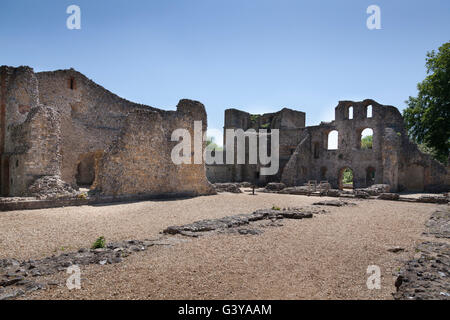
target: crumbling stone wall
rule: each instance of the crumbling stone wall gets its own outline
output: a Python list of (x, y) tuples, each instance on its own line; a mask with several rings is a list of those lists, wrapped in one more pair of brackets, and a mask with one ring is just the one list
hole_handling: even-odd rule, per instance
[[(303, 112), (284, 108), (278, 112), (262, 114), (263, 115), (252, 114), (235, 109), (229, 109), (225, 110), (224, 140), (224, 147), (226, 147), (226, 129), (241, 129), (245, 131), (249, 129), (255, 129), (257, 132), (262, 129), (267, 130), (268, 134), (268, 148), (270, 151), (271, 129), (279, 129), (279, 147), (279, 167), (283, 168), (289, 160), (299, 142), (299, 133), (305, 126), (305, 113)], [(263, 184), (274, 181), (280, 181), (282, 169), (276, 176), (266, 176), (260, 175), (261, 164), (235, 164), (227, 165), (209, 165), (207, 172), (209, 180), (213, 182), (223, 182), (227, 181), (236, 182), (241, 182), (246, 181), (258, 184)], [(249, 147), (248, 140), (245, 147), (246, 159), (249, 160)], [(237, 152), (237, 146), (235, 143), (235, 159)], [(226, 149), (223, 156), (226, 157)]]
[[(101, 190), (104, 194), (117, 195), (140, 193), (173, 193), (208, 194), (214, 191), (205, 176), (205, 168), (203, 164), (197, 165), (173, 166), (168, 152), (175, 143), (170, 141), (171, 131), (177, 128), (191, 129), (194, 120), (202, 120), (206, 131), (206, 111), (201, 103), (185, 100), (180, 101), (177, 111), (166, 111), (128, 101), (117, 96), (100, 86), (73, 69), (36, 73), (29, 67), (17, 68), (2, 66), (0, 70), (0, 120), (1, 188), (3, 196), (22, 196), (30, 193), (28, 187), (41, 176), (54, 176), (73, 186), (88, 184), (94, 180), (91, 188)], [(118, 150), (125, 145), (127, 152)], [(123, 168), (123, 172), (115, 171), (114, 168)], [(171, 164), (163, 164), (167, 160)]]
[[(446, 168), (429, 156), (419, 151), (416, 145), (409, 141), (401, 114), (395, 107), (382, 105), (371, 99), (358, 102), (350, 101), (340, 101), (335, 110), (335, 121), (305, 128), (305, 140), (299, 145), (283, 171), (281, 181), (289, 186), (302, 185), (309, 180), (321, 181), (326, 180), (335, 188), (343, 188), (340, 180), (343, 169), (348, 168), (353, 171), (353, 188), (361, 188), (376, 184), (389, 184), (392, 191), (408, 190), (413, 191), (435, 191), (448, 190), (450, 182)], [(373, 144), (371, 149), (361, 149), (361, 132), (366, 128), (373, 129)], [(334, 130), (338, 130), (338, 148), (334, 150), (328, 150), (328, 134)], [(368, 106), (372, 107), (372, 115), (368, 117)], [(374, 172), (374, 180), (369, 179), (370, 172)], [(353, 117), (350, 118), (349, 108), (353, 108)]]
[[(335, 110), (335, 121), (323, 122), (320, 125), (305, 127), (305, 114), (286, 109), (276, 113), (257, 116), (235, 109), (225, 110), (225, 128), (258, 129), (263, 128), (280, 129), (280, 169), (278, 174), (264, 181), (280, 181), (289, 186), (303, 185), (310, 180), (329, 182), (333, 188), (342, 188), (342, 174), (347, 167), (353, 171), (353, 187), (358, 188), (368, 187), (372, 184), (389, 184), (392, 191), (408, 190), (413, 191), (445, 191), (449, 189), (450, 181), (448, 169), (419, 150), (416, 145), (409, 140), (400, 112), (393, 106), (382, 105), (371, 99), (360, 101), (340, 101)], [(229, 182), (257, 181), (258, 166), (246, 164), (242, 165), (228, 165), (229, 169), (217, 168), (213, 165), (208, 166), (208, 178), (213, 182), (224, 182), (223, 173), (227, 173)], [(366, 127), (373, 130), (372, 148), (368, 149), (361, 148), (361, 134)], [(334, 150), (328, 148), (328, 138), (331, 131), (338, 131), (338, 148)]]
[[(150, 110), (138, 110), (131, 112), (127, 118), (126, 123), (119, 137), (106, 152), (99, 165), (99, 172), (96, 182), (96, 188), (106, 195), (140, 194), (145, 193), (152, 194), (175, 193), (197, 195), (215, 193), (206, 178), (204, 164), (187, 164), (175, 165), (171, 159), (171, 151), (177, 143), (170, 141), (173, 130), (180, 128), (188, 128), (193, 137), (194, 120), (199, 120), (203, 121), (203, 130), (206, 131), (206, 115), (202, 103), (186, 100), (181, 100), (177, 107), (177, 112), (160, 113)], [(194, 152), (194, 144), (191, 151)]]

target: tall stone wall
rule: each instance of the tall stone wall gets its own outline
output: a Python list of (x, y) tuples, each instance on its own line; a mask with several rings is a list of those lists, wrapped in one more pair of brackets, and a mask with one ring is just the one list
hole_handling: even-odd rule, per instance
[[(282, 174), (281, 181), (288, 185), (301, 185), (310, 180), (322, 181), (326, 180), (335, 188), (342, 187), (341, 182), (343, 169), (350, 168), (353, 173), (353, 186), (358, 189), (374, 184), (384, 183), (390, 185), (393, 191), (409, 190), (414, 191), (439, 191), (448, 190), (450, 184), (448, 172), (445, 167), (427, 155), (420, 152), (415, 144), (409, 141), (401, 114), (395, 107), (382, 105), (371, 99), (358, 102), (350, 101), (340, 101), (335, 110), (335, 121), (305, 128), (309, 136), (297, 148), (295, 153), (290, 159)], [(371, 149), (361, 149), (361, 132), (367, 128), (373, 129), (373, 144)], [(338, 131), (338, 148), (334, 150), (328, 150), (328, 135), (334, 130)], [(371, 109), (371, 117), (368, 111), (369, 105)]]
[[(229, 109), (225, 110), (224, 140), (224, 147), (226, 147), (226, 129), (241, 129), (245, 131), (249, 129), (253, 129), (257, 132), (262, 129), (267, 130), (269, 134), (268, 136), (269, 144), (271, 138), (270, 131), (274, 129), (279, 129), (279, 166), (281, 169), (286, 165), (294, 151), (300, 140), (299, 134), (305, 126), (306, 116), (304, 112), (284, 108), (278, 112), (262, 114), (252, 114), (236, 109)], [(228, 176), (228, 181), (237, 182), (241, 182), (245, 181), (259, 184), (263, 184), (274, 181), (280, 181), (282, 169), (276, 175), (268, 176), (260, 175), (261, 164), (239, 164), (238, 163), (225, 165), (208, 165), (208, 179), (212, 182), (223, 182)], [(249, 152), (248, 143), (245, 145), (246, 159), (249, 159)], [(235, 145), (234, 155), (236, 159), (237, 146)]]
[[(214, 192), (206, 178), (204, 164), (176, 166), (172, 164), (169, 151), (176, 143), (170, 141), (171, 131), (180, 128), (188, 128), (192, 131), (193, 120), (201, 120), (206, 131), (206, 114), (204, 106), (200, 103), (188, 100), (182, 100), (175, 111), (166, 111), (128, 101), (115, 95), (73, 69), (34, 73), (30, 67), (15, 68), (3, 66), (0, 70), (0, 135), (2, 167), (1, 174), (1, 183), (2, 194), (12, 196), (28, 194), (28, 187), (38, 178), (44, 176), (55, 176), (75, 187), (90, 183), (93, 179), (92, 189), (97, 188), (105, 194), (117, 195), (143, 193), (147, 194), (178, 193), (209, 194)], [(116, 171), (117, 167), (124, 171)]]
[[(99, 172), (95, 184), (98, 190), (107, 195), (156, 194), (176, 193), (190, 195), (213, 194), (214, 190), (206, 178), (204, 164), (188, 164), (176, 165), (172, 162), (171, 155), (172, 149), (178, 142), (171, 141), (171, 132), (178, 128), (188, 129), (193, 137), (194, 120), (202, 121), (204, 125), (203, 131), (206, 131), (206, 115), (202, 104), (186, 100), (181, 100), (175, 113), (160, 113), (149, 110), (138, 110), (131, 112), (128, 116), (124, 127), (119, 137), (106, 152), (99, 165)], [(194, 144), (191, 151), (194, 152)]]
[(15, 148), (14, 152), (11, 153), (9, 162), (10, 164), (9, 172), (10, 178), (10, 194), (23, 196), (27, 195), (28, 187), (37, 179), (43, 176), (60, 176), (61, 158), (61, 136), (60, 117), (58, 112), (53, 108), (41, 105), (32, 108), (24, 122), (11, 128), (11, 141)]
[[(280, 181), (288, 185), (303, 185), (310, 180), (327, 181), (335, 188), (342, 188), (342, 177), (344, 170), (351, 169), (353, 173), (353, 187), (360, 188), (383, 183), (389, 184), (393, 191), (409, 190), (414, 191), (444, 191), (449, 189), (450, 181), (448, 169), (419, 150), (417, 146), (409, 140), (400, 112), (394, 106), (382, 105), (371, 99), (360, 101), (340, 101), (335, 110), (335, 121), (323, 122), (320, 125), (305, 127), (305, 113), (283, 108), (279, 112), (260, 115), (254, 115), (235, 109), (225, 110), (225, 129), (230, 128), (247, 130), (251, 128), (280, 129), (279, 146), (280, 169), (277, 175), (266, 177), (265, 182)], [(233, 164), (229, 165), (208, 165), (208, 178), (213, 182), (222, 182), (227, 176), (229, 181), (263, 181), (258, 176), (259, 166), (248, 164)], [(364, 129), (372, 129), (372, 148), (361, 148), (361, 139)], [(328, 149), (328, 137), (333, 130), (338, 132), (337, 149)], [(246, 156), (248, 160), (248, 149)]]

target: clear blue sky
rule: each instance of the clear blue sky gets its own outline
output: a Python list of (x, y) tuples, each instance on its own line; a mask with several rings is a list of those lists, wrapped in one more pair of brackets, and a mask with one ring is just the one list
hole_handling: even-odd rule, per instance
[[(332, 121), (338, 100), (356, 100), (372, 98), (384, 104), (392, 104), (403, 110), (407, 97), (416, 94), (416, 84), (425, 77), (425, 52), (438, 48), (443, 43), (450, 40), (450, 1), (442, 0), (415, 1), (409, 0), (342, 0), (338, 1), (262, 0), (150, 0), (143, 1), (84, 0), (0, 0), (0, 64), (17, 66), (28, 65), (37, 71), (74, 68), (113, 92), (127, 99), (164, 109), (173, 109), (181, 97), (200, 101), (206, 105), (210, 127), (222, 129), (224, 109), (233, 107), (256, 113), (270, 112), (285, 107), (306, 111), (308, 125), (318, 124), (321, 120)], [(80, 5), (82, 15), (82, 30), (68, 30), (66, 26), (66, 8), (72, 4)], [(376, 3), (381, 9), (381, 30), (368, 30), (366, 26), (366, 7)]]

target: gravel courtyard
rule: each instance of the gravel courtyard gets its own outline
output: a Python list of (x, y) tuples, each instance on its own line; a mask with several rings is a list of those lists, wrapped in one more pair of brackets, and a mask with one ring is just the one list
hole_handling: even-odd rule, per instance
[[(60, 272), (50, 278), (60, 284), (25, 295), (21, 299), (391, 299), (395, 290), (393, 273), (415, 254), (414, 248), (423, 238), (424, 224), (438, 205), (389, 201), (350, 199), (357, 205), (340, 207), (322, 206), (326, 213), (316, 214), (312, 219), (282, 220), (282, 226), (266, 228), (261, 235), (216, 234), (195, 238), (177, 236), (173, 246), (154, 246), (143, 252), (132, 254), (120, 263), (111, 265), (93, 265), (82, 267), (82, 289), (69, 291), (65, 285), (66, 273)], [(169, 201), (148, 201), (135, 203), (7, 212), (0, 213), (0, 258), (35, 259), (90, 247), (97, 237), (104, 236), (108, 242), (130, 239), (146, 239), (158, 237), (160, 232), (168, 226), (185, 224), (204, 219), (219, 218), (270, 207), (304, 207), (318, 201), (332, 198), (258, 193), (257, 195), (224, 193), (219, 195)], [(369, 265), (378, 265), (381, 270), (381, 289), (369, 290), (366, 285), (367, 277), (366, 270)], [(404, 248), (403, 252), (394, 253), (387, 250), (397, 246)]]

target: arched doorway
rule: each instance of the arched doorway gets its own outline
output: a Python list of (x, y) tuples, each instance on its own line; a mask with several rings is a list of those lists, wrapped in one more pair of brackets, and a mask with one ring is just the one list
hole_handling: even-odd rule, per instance
[(348, 167), (344, 167), (339, 171), (339, 175), (338, 179), (339, 183), (339, 189), (343, 190), (344, 189), (353, 189), (353, 179), (354, 181), (353, 171), (352, 169)]
[(366, 186), (368, 187), (374, 184), (375, 184), (375, 168), (371, 167), (368, 167), (366, 170)]
[(96, 152), (89, 152), (91, 153), (82, 154), (79, 159), (77, 166), (76, 174), (75, 176), (76, 182), (79, 187), (86, 188), (90, 188), (93, 183), (95, 179)]

